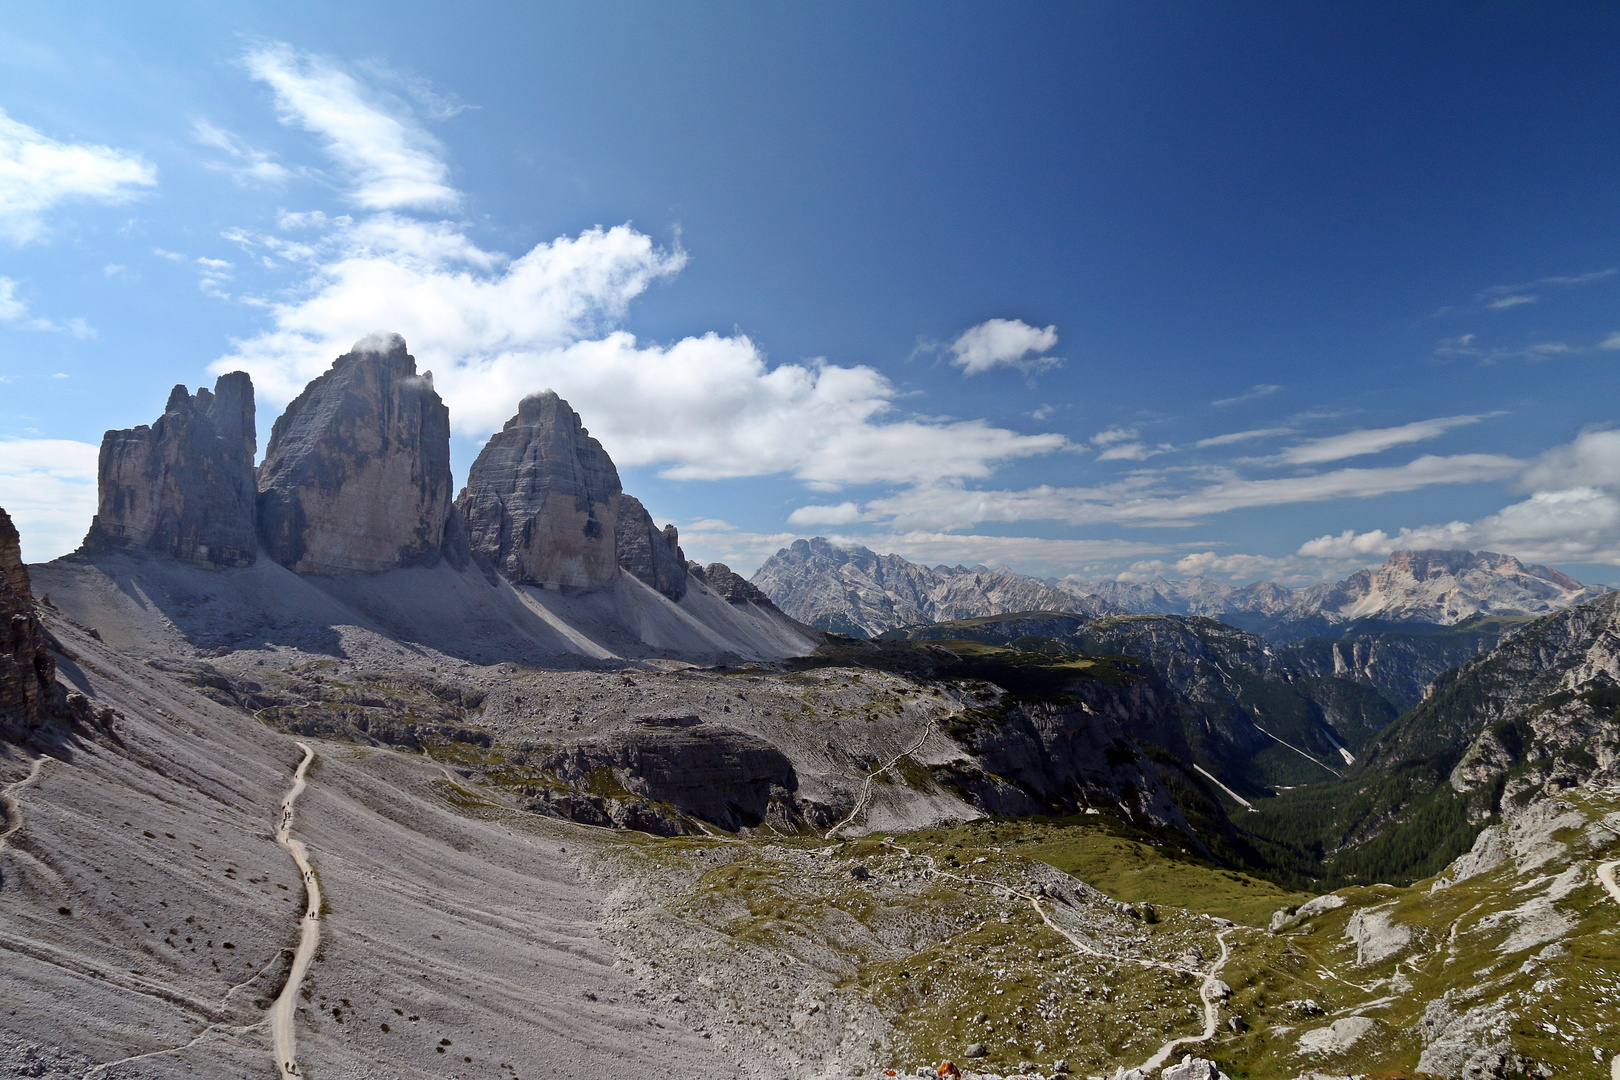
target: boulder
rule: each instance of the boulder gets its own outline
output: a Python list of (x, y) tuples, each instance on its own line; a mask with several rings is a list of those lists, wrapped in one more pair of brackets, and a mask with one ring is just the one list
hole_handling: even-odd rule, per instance
[(458, 522), (452, 520), (448, 411), (433, 386), (431, 371), (420, 374), (402, 336), (375, 333), (335, 360), (330, 370), (309, 384), (274, 424), (266, 457), (258, 472), (259, 533), (264, 548), (276, 561), (300, 574), (327, 575), (435, 565), (442, 558), (463, 566), (466, 553)]
[(629, 495), (621, 495), (616, 530), (617, 561), (622, 568), (674, 601), (679, 601), (686, 593), (688, 581), (685, 556), (678, 542), (678, 531), (672, 523), (659, 531), (651, 516), (637, 499)]
[[(469, 471), (468, 483), (456, 502), (474, 552), (514, 583), (592, 588), (614, 582), (620, 566), (617, 548), (622, 491), (616, 467), (598, 441), (590, 437), (576, 413), (553, 391), (524, 397), (515, 416), (487, 442)], [(647, 568), (656, 577), (655, 564), (650, 555)]]
[(173, 388), (163, 415), (151, 425), (105, 432), (98, 465), (98, 509), (84, 544), (87, 549), (112, 549), (152, 552), (206, 567), (246, 566), (255, 562), (257, 550), (254, 463), (256, 444), (253, 386), (247, 373), (233, 372), (218, 378), (213, 393), (202, 387), (192, 396), (183, 385)]
[(1185, 1055), (1180, 1063), (1164, 1068), (1160, 1073), (1160, 1080), (1227, 1080), (1225, 1074), (1220, 1071), (1213, 1061)]
[(35, 614), (28, 574), (21, 559), (19, 536), (8, 514), (0, 508), (0, 737), (21, 741), (37, 729), (50, 710), (56, 667), (43, 628)]

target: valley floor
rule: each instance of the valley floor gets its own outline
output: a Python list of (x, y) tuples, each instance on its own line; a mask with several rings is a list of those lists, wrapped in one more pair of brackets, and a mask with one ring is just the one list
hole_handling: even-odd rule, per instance
[[(47, 1077), (277, 1076), (272, 1019), (278, 997), (289, 1006), (292, 1060), (282, 1074), (310, 1077), (614, 1077), (640, 1073), (781, 1078), (842, 1077), (955, 1062), (976, 1073), (1104, 1076), (1198, 1054), (1240, 1080), (1417, 1069), (1439, 1075), (1599, 1075), (1620, 1047), (1612, 1001), (1620, 983), (1613, 873), (1620, 847), (1620, 791), (1567, 793), (1491, 830), (1441, 877), (1406, 888), (1371, 886), (1313, 898), (1207, 863), (1107, 815), (1011, 820), (940, 814), (928, 829), (893, 812), (907, 750), (919, 753), (932, 727), (870, 672), (891, 719), (842, 818), (827, 829), (661, 837), (564, 821), (532, 811), (477, 769), (440, 757), (308, 736), (296, 740), (63, 622), (64, 678), (120, 712), (111, 735), (82, 732), (0, 761), (6, 816), (0, 863), (0, 1073)], [(782, 711), (763, 682), (701, 687), (708, 694)], [(307, 900), (320, 916), (306, 974), (294, 965)], [(318, 895), (277, 837), (282, 825), (306, 850)], [(821, 675), (825, 694), (848, 693), (854, 673)], [(698, 677), (638, 672), (641, 681)], [(305, 789), (288, 798), (302, 762)]]

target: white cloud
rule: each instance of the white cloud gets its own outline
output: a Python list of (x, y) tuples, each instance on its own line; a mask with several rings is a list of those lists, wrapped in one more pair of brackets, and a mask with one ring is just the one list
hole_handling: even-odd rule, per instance
[(41, 239), (46, 232), (45, 213), (65, 201), (86, 200), (116, 205), (136, 197), (139, 189), (157, 184), (157, 170), (139, 156), (104, 146), (59, 142), (14, 119), (0, 109), (0, 235), (18, 244)]
[(213, 166), (223, 170), (240, 184), (279, 185), (285, 182), (291, 174), (289, 170), (273, 160), (270, 154), (255, 148), (233, 133), (217, 127), (203, 120), (195, 120), (193, 126), (193, 135), (200, 144), (222, 150), (230, 160)]
[(1193, 445), (1201, 449), (1228, 445), (1251, 440), (1297, 434), (1296, 428), (1263, 428), (1224, 434), (1199, 440)]
[(1548, 450), (1525, 470), (1520, 484), (1523, 489), (1531, 491), (1594, 487), (1620, 491), (1620, 430), (1584, 430), (1571, 443)]
[(848, 501), (835, 505), (810, 505), (801, 507), (793, 511), (787, 519), (790, 525), (803, 526), (844, 525), (869, 519), (853, 501)]
[(65, 325), (60, 325), (49, 319), (40, 317), (28, 318), (28, 303), (16, 296), (17, 281), (0, 276), (0, 323), (13, 323), (32, 330), (48, 332), (64, 332), (77, 339), (94, 338), (97, 332), (82, 318), (76, 317), (68, 320)]
[(1509, 480), (1521, 471), (1524, 463), (1508, 456), (1475, 454), (1444, 457), (1428, 455), (1403, 465), (1376, 469), (1346, 468), (1315, 475), (1262, 480), (1234, 478), (1179, 492), (1167, 486), (1162, 476), (1138, 475), (1114, 485), (1087, 489), (1044, 486), (1017, 491), (975, 490), (958, 483), (928, 484), (867, 502), (865, 511), (902, 529), (963, 529), (982, 522), (1061, 521), (1072, 525), (1131, 524), (1184, 527), (1214, 515), (1241, 509), (1348, 498), (1364, 498), (1436, 485)]
[(297, 52), (285, 44), (278, 43), (248, 52), (245, 62), (250, 74), (271, 87), (282, 122), (307, 130), (323, 139), (325, 150), (342, 169), (351, 184), (350, 196), (359, 207), (372, 210), (426, 209), (449, 210), (459, 207), (461, 195), (450, 185), (440, 143), (417, 123), (403, 103), (388, 102), (329, 60)]
[[(857, 482), (910, 483), (989, 475), (998, 462), (1060, 450), (1068, 441), (1057, 434), (1025, 435), (978, 420), (943, 421), (896, 417), (894, 385), (871, 367), (816, 363), (771, 366), (747, 336), (710, 333), (665, 344), (645, 343), (614, 327), (637, 295), (685, 266), (685, 252), (664, 250), (629, 226), (593, 230), (537, 246), (516, 260), (482, 250), (449, 223), (425, 224), (391, 213), (297, 224), (330, 230), (295, 253), (312, 268), (296, 299), (268, 305), (275, 325), (213, 364), (214, 371), (248, 370), (265, 401), (287, 402), (355, 341), (382, 327), (402, 333), (446, 400), (457, 432), (477, 439), (501, 427), (524, 395), (550, 387), (569, 400), (621, 465), (663, 465), (665, 476), (702, 480), (787, 472), (824, 491)], [(277, 238), (240, 235), (237, 240), (288, 256)]]
[(1494, 310), (1504, 310), (1519, 306), (1537, 303), (1538, 297), (1534, 295), (1520, 294), (1499, 297), (1488, 302), (1487, 307)]
[(960, 368), (965, 376), (980, 374), (1001, 366), (1015, 367), (1027, 372), (1060, 364), (1059, 359), (1038, 356), (1054, 347), (1058, 339), (1054, 325), (1041, 328), (1031, 326), (1018, 319), (993, 318), (962, 333), (949, 347), (954, 356), (952, 364)]
[(6, 508), (23, 537), (23, 558), (30, 562), (48, 561), (77, 548), (95, 512), (98, 446), (74, 441), (47, 439), (0, 439), (0, 507)]
[(1384, 556), (1395, 550), (1428, 549), (1483, 549), (1507, 553), (1531, 562), (1620, 564), (1620, 497), (1594, 488), (1576, 488), (1558, 491), (1536, 492), (1529, 498), (1472, 523), (1461, 521), (1402, 529), (1392, 536), (1379, 529), (1364, 533), (1349, 531), (1308, 541), (1298, 551), (1303, 556), (1337, 558), (1353, 553)]
[(1317, 464), (1380, 452), (1401, 445), (1435, 438), (1454, 428), (1475, 423), (1494, 413), (1438, 418), (1383, 429), (1363, 429), (1324, 438), (1314, 439), (1283, 450), (1281, 459), (1292, 464)]
[(1212, 401), (1211, 405), (1215, 407), (1225, 407), (1267, 396), (1275, 393), (1281, 389), (1281, 385), (1269, 384), (1258, 384), (1240, 394)]

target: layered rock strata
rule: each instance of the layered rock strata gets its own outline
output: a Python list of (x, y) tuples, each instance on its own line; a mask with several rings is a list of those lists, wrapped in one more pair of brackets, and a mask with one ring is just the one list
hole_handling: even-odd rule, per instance
[(21, 559), (19, 536), (8, 514), (0, 508), (0, 737), (23, 738), (35, 730), (49, 711), (54, 682), (55, 665), (44, 631), (35, 615), (28, 574)]
[(581, 423), (579, 416), (552, 390), (523, 398), (517, 414), (487, 442), (470, 470), (467, 484), (456, 504), (465, 521), (472, 550), (514, 583), (591, 588), (611, 583), (619, 573), (618, 541), (622, 495), (618, 472), (606, 452)]
[(163, 415), (151, 425), (105, 432), (98, 465), (98, 510), (85, 541), (86, 547), (152, 552), (195, 564), (217, 567), (251, 565), (257, 557), (255, 468), (256, 440), (253, 385), (247, 373), (235, 372), (219, 377), (213, 392), (201, 387), (193, 397), (183, 385), (173, 388)]
[(672, 523), (660, 531), (639, 500), (630, 495), (621, 495), (616, 535), (618, 565), (673, 601), (678, 601), (686, 594), (688, 579), (685, 555), (679, 545), (678, 531)]
[(461, 565), (465, 553), (458, 524), (452, 520), (448, 410), (434, 389), (430, 372), (419, 374), (402, 336), (378, 333), (359, 342), (305, 389), (274, 424), (266, 457), (258, 472), (260, 538), (266, 551), (281, 564), (301, 574), (328, 575), (434, 565), (442, 558)]
[(726, 564), (715, 562), (706, 567), (693, 561), (687, 563), (687, 571), (690, 576), (705, 583), (721, 598), (732, 604), (756, 604), (771, 610), (779, 610), (770, 598), (756, 586), (733, 571)]

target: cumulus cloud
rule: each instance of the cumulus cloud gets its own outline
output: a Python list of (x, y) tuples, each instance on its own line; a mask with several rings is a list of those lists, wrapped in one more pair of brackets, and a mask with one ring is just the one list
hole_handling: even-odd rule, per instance
[(852, 500), (835, 505), (811, 505), (800, 507), (789, 514), (788, 521), (789, 525), (804, 526), (843, 525), (870, 519)]
[(1041, 328), (1031, 326), (1018, 319), (993, 318), (962, 333), (949, 347), (954, 356), (950, 363), (962, 370), (965, 376), (981, 374), (1003, 366), (1014, 367), (1028, 372), (1061, 364), (1057, 358), (1038, 356), (1055, 347), (1058, 339), (1054, 325)]
[(0, 439), (0, 505), (6, 508), (23, 537), (23, 559), (28, 562), (47, 561), (76, 549), (95, 510), (98, 446), (74, 441), (47, 439)]
[(18, 245), (44, 238), (47, 212), (61, 203), (82, 200), (114, 204), (128, 201), (157, 182), (157, 170), (138, 155), (99, 145), (60, 142), (0, 112), (0, 235)]
[[(618, 327), (635, 298), (685, 267), (685, 251), (663, 247), (627, 224), (539, 244), (517, 258), (481, 249), (456, 222), (424, 222), (393, 208), (454, 203), (433, 193), (447, 176), (431, 143), (409, 121), (374, 106), (369, 90), (348, 73), (280, 46), (252, 54), (253, 70), (275, 87), (284, 113), (325, 137), (338, 160), (350, 162), (358, 203), (383, 209), (357, 218), (309, 212), (281, 214), (278, 233), (258, 235), (235, 229), (225, 234), (258, 260), (298, 268), (303, 281), (265, 306), (272, 324), (214, 363), (213, 371), (248, 370), (265, 401), (287, 402), (355, 341), (380, 328), (401, 332), (445, 399), (457, 433), (479, 439), (502, 425), (524, 395), (551, 387), (571, 402), (621, 466), (658, 465), (669, 478), (713, 479), (786, 473), (821, 491), (864, 482), (903, 484), (988, 476), (1000, 462), (1051, 452), (1068, 444), (1061, 434), (1022, 434), (978, 420), (939, 420), (901, 415), (895, 387), (876, 369), (816, 361), (772, 366), (748, 336), (711, 333), (664, 343), (644, 342)], [(229, 266), (216, 266), (208, 285), (221, 289)]]
[(331, 61), (297, 51), (280, 42), (250, 51), (243, 60), (249, 72), (272, 89), (281, 121), (321, 137), (327, 154), (336, 162), (350, 183), (349, 195), (356, 205), (371, 210), (429, 209), (450, 210), (460, 206), (461, 196), (450, 184), (441, 146), (402, 104), (390, 102)]
[(1282, 459), (1291, 464), (1317, 464), (1380, 452), (1397, 446), (1435, 438), (1454, 428), (1476, 423), (1496, 413), (1436, 418), (1383, 429), (1362, 429), (1338, 435), (1315, 439), (1287, 448), (1282, 453)]

